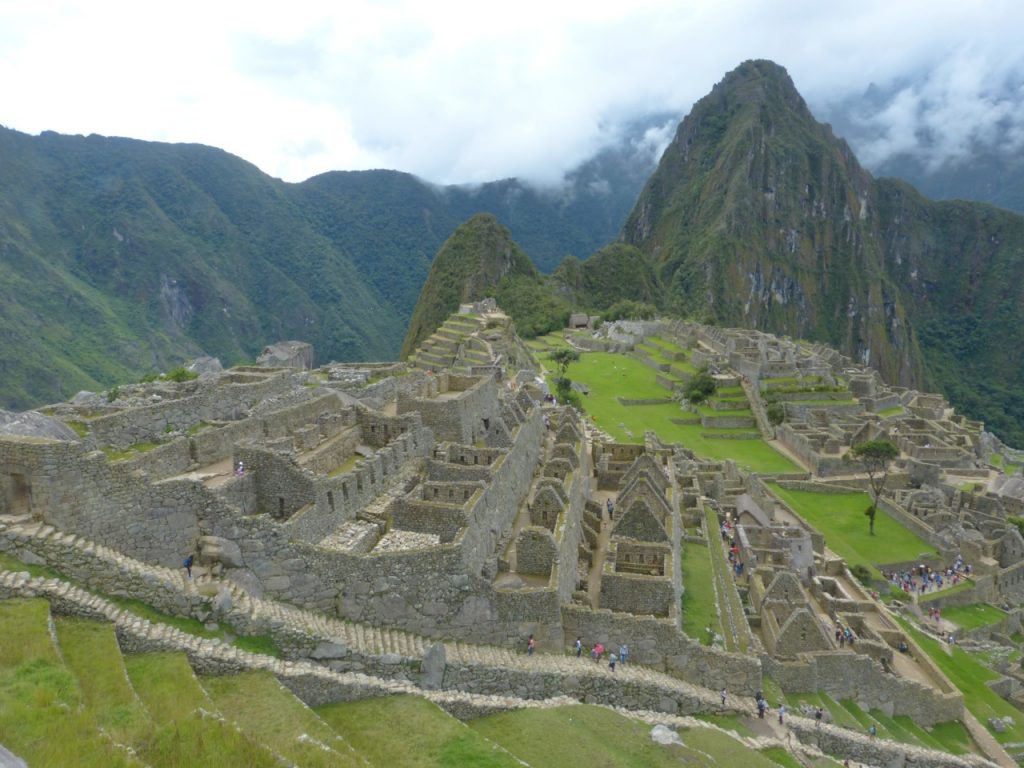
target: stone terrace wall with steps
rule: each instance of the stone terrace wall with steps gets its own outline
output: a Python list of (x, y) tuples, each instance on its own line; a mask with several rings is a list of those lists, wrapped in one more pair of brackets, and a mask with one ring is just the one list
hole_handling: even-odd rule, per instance
[(889, 715), (908, 715), (922, 726), (929, 727), (937, 723), (957, 719), (963, 715), (963, 696), (958, 692), (941, 692), (910, 679), (900, 678), (886, 672), (879, 663), (866, 656), (849, 652), (827, 651), (803, 654), (797, 661), (778, 661), (765, 656), (762, 660), (768, 673), (785, 691), (794, 693), (824, 691), (836, 700), (853, 699), (866, 709), (879, 709)]
[(201, 639), (167, 626), (140, 619), (109, 602), (57, 580), (28, 578), (26, 573), (0, 572), (0, 598), (46, 598), (55, 613), (114, 623), (119, 645), (123, 653), (184, 652), (195, 670), (201, 674), (218, 675), (257, 670), (269, 671), (294, 694), (309, 706), (399, 694), (417, 695), (429, 699), (459, 719), (470, 719), (512, 709), (562, 706), (576, 702), (572, 698), (560, 697), (542, 701), (441, 690), (424, 690), (411, 681), (399, 679), (386, 679), (353, 672), (338, 673), (314, 663), (302, 661), (286, 661), (246, 652), (214, 640)]
[(454, 643), (445, 649), (441, 691), (425, 691), (414, 684), (419, 676), (399, 674), (398, 680), (386, 680), (351, 672), (336, 672), (307, 661), (284, 661), (243, 651), (218, 641), (201, 639), (172, 628), (141, 619), (107, 601), (57, 579), (30, 578), (27, 574), (4, 571), (0, 573), (0, 598), (39, 597), (49, 600), (54, 612), (113, 622), (123, 652), (184, 651), (198, 673), (226, 674), (255, 669), (268, 669), (310, 706), (397, 693), (412, 693), (436, 700), (461, 701), (461, 707), (473, 712), (479, 704), (484, 712), (528, 706), (530, 700), (556, 700), (559, 705), (571, 700), (620, 707), (649, 709), (672, 714), (691, 714), (701, 712), (734, 713), (734, 707), (722, 707), (716, 693), (634, 665), (612, 674), (604, 665), (573, 657), (543, 654), (527, 657), (506, 650)]
[(762, 669), (760, 661), (755, 657), (722, 651), (704, 646), (682, 633), (671, 620), (637, 616), (605, 610), (595, 610), (575, 605), (563, 605), (562, 612), (565, 635), (564, 644), (567, 648), (579, 635), (588, 646), (600, 641), (609, 649), (617, 649), (624, 644), (629, 646), (631, 660), (666, 672), (672, 675), (712, 689), (726, 688), (739, 694), (752, 695), (762, 688)]

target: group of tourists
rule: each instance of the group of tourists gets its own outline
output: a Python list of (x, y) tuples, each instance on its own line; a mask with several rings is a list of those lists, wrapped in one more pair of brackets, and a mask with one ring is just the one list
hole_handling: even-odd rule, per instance
[(946, 587), (955, 586), (970, 576), (972, 569), (970, 564), (964, 562), (962, 555), (958, 554), (953, 564), (944, 569), (934, 569), (923, 563), (907, 571), (886, 573), (884, 575), (891, 584), (901, 589), (908, 594), (924, 594), (930, 591), (938, 591)]
[[(629, 648), (627, 644), (620, 645), (617, 653), (613, 650), (606, 649), (602, 642), (597, 642), (591, 647), (590, 654), (591, 659), (596, 663), (600, 662), (604, 655), (606, 650), (609, 650), (608, 660), (610, 670), (614, 672), (618, 664), (626, 665), (629, 655)], [(575, 656), (579, 658), (582, 657), (584, 647), (581, 636), (577, 636), (573, 646)]]

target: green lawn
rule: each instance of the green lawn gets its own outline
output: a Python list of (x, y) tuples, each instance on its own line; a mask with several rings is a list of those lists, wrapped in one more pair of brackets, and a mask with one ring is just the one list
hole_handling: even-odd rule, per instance
[(654, 743), (650, 737), (651, 726), (603, 708), (578, 705), (548, 709), (529, 709), (499, 714), (473, 721), (469, 724), (476, 731), (504, 747), (520, 760), (536, 768), (562, 768), (566, 766), (605, 768), (657, 768), (661, 766), (743, 766), (747, 768), (777, 768), (768, 757), (745, 746), (737, 740), (713, 729), (693, 728), (679, 733), (685, 746), (664, 746)]
[(684, 588), (682, 600), (682, 616), (683, 630), (691, 637), (698, 640), (705, 645), (710, 645), (712, 638), (707, 629), (710, 625), (717, 635), (722, 632), (717, 612), (710, 558), (707, 546), (690, 542), (682, 542), (682, 576)]
[(1007, 615), (1004, 611), (994, 606), (979, 603), (965, 606), (953, 606), (942, 609), (942, 618), (953, 622), (964, 629), (972, 629), (997, 624), (1005, 619)]
[(130, 685), (112, 623), (58, 617), (54, 624), (65, 663), (78, 679), (82, 691), (84, 704), (91, 709), (96, 722), (118, 743), (134, 747), (144, 740), (153, 727), (153, 723)]
[(1024, 716), (1022, 712), (996, 694), (984, 683), (1001, 677), (958, 646), (950, 648), (951, 654), (936, 640), (924, 634), (900, 617), (896, 617), (899, 622), (950, 680), (963, 693), (965, 706), (987, 729), (989, 717), (1011, 717), (1014, 724), (1001, 733), (991, 732), (1000, 743), (1024, 743)]
[(877, 576), (878, 572), (875, 566), (917, 559), (923, 555), (936, 555), (936, 550), (880, 509), (875, 517), (875, 535), (869, 535), (868, 520), (864, 512), (870, 502), (870, 495), (861, 492), (833, 494), (788, 490), (772, 482), (770, 488), (801, 517), (825, 536), (827, 546), (846, 560), (849, 566), (860, 564), (867, 566)]
[(706, 434), (732, 434), (756, 432), (756, 428), (740, 429), (707, 429), (699, 425), (679, 425), (670, 420), (692, 417), (676, 403), (640, 406), (624, 406), (616, 398), (639, 399), (665, 398), (671, 394), (656, 381), (657, 373), (635, 358), (611, 353), (586, 352), (568, 368), (568, 375), (573, 381), (586, 384), (590, 392), (582, 398), (588, 418), (619, 442), (641, 443), (645, 430), (653, 430), (666, 442), (677, 443), (710, 460), (734, 459), (737, 463), (753, 471), (767, 474), (801, 472), (800, 468), (761, 439), (743, 440), (706, 438)]
[(99, 733), (91, 711), (83, 705), (82, 692), (75, 677), (61, 662), (49, 632), (49, 604), (42, 600), (0, 600), (0, 706), (0, 742), (32, 766), (137, 766), (141, 764)]
[(878, 415), (883, 418), (888, 418), (899, 415), (903, 414), (904, 410), (903, 406), (895, 406), (877, 412), (877, 416)]
[(309, 708), (281, 685), (270, 672), (250, 672), (241, 674), (202, 678), (202, 684), (221, 712), (225, 713), (249, 736), (268, 746), (295, 765), (312, 768), (319, 766), (357, 766), (365, 764), (355, 751)]
[(333, 704), (316, 708), (316, 713), (374, 765), (410, 768), (440, 766), (480, 766), (484, 768), (515, 768), (520, 765), (513, 757), (427, 700), (411, 696), (392, 696), (349, 703)]
[(158, 727), (139, 749), (140, 756), (149, 765), (211, 765), (280, 766), (270, 749), (251, 740), (230, 725), (216, 718), (205, 716), (203, 712), (217, 713), (216, 707), (199, 684), (183, 653), (162, 653), (125, 656), (125, 664), (133, 687)]

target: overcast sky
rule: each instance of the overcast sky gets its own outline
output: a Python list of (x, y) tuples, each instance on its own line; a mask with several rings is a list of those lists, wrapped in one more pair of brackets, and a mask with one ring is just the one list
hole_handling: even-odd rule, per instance
[(786, 67), (815, 112), (873, 84), (897, 89), (877, 114), (863, 116), (875, 138), (860, 150), (873, 163), (897, 149), (914, 150), (921, 130), (932, 132), (932, 161), (960, 156), (1003, 125), (1002, 140), (1024, 143), (1024, 4), (1019, 0), (930, 0), (797, 1), (686, 0), (457, 2), (403, 0), (269, 3), (147, 2), (0, 0), (0, 124), (26, 132), (97, 133), (171, 142), (198, 142), (224, 148), (291, 182), (329, 170), (394, 168), (440, 183), (479, 182), (513, 175), (549, 183), (613, 139), (629, 119), (652, 112), (685, 113), (723, 74), (748, 58), (771, 58)]

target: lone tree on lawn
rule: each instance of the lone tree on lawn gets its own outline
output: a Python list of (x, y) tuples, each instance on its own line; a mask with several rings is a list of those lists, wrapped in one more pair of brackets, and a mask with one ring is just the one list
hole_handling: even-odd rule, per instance
[(873, 495), (873, 501), (865, 511), (865, 515), (869, 517), (869, 533), (874, 536), (874, 524), (880, 495), (887, 479), (889, 463), (899, 455), (899, 449), (890, 440), (880, 439), (864, 442), (851, 448), (850, 455), (862, 464), (868, 476)]
[(566, 347), (562, 347), (556, 349), (550, 353), (550, 358), (558, 367), (559, 375), (555, 382), (555, 388), (560, 398), (564, 401), (570, 401), (571, 381), (567, 376), (567, 369), (571, 363), (579, 360), (580, 354), (577, 350)]

